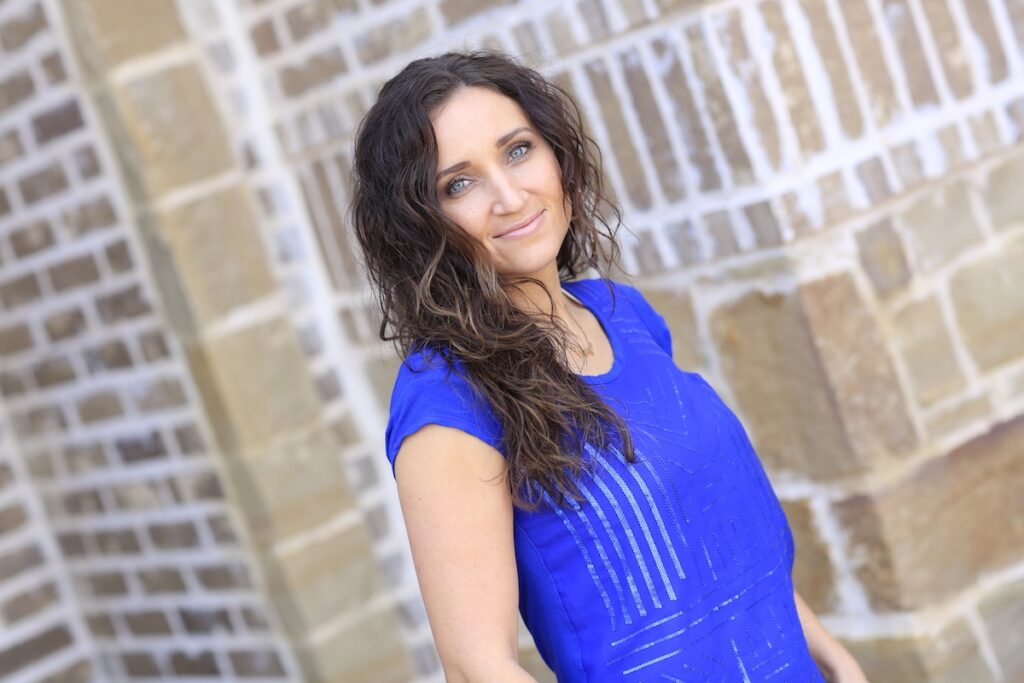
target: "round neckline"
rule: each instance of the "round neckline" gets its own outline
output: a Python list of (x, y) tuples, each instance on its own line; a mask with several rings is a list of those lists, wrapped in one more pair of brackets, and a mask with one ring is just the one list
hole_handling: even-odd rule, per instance
[(587, 287), (580, 286), (581, 281), (561, 282), (562, 288), (576, 297), (577, 301), (593, 315), (598, 322), (607, 339), (612, 352), (613, 360), (612, 364), (608, 371), (600, 374), (586, 374), (574, 373), (579, 377), (589, 382), (596, 383), (605, 383), (612, 380), (620, 374), (622, 367), (622, 360), (621, 345), (616, 326), (611, 324), (606, 320), (599, 304), (591, 299)]

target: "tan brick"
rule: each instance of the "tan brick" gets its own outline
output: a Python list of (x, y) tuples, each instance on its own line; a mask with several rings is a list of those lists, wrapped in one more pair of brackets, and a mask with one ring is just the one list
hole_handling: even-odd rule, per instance
[(906, 0), (882, 0), (882, 6), (887, 28), (896, 44), (902, 61), (902, 66), (913, 103), (919, 107), (928, 104), (938, 104), (938, 97), (928, 66), (922, 43)]
[(392, 610), (380, 610), (333, 634), (323, 641), (300, 648), (297, 654), (300, 660), (323, 681), (405, 681), (414, 679), (412, 663), (398, 636), (399, 630)]
[(1024, 623), (1024, 581), (1018, 580), (997, 588), (989, 593), (980, 603), (979, 610), (1004, 677), (1005, 681), (1024, 680), (1024, 632), (1019, 626)]
[(28, 6), (24, 6), (0, 26), (0, 44), (6, 52), (13, 53), (29, 42), (35, 36), (46, 29), (48, 25), (42, 6), (38, 2)]
[(112, 294), (97, 298), (96, 303), (97, 312), (104, 323), (111, 324), (119, 320), (137, 317), (150, 312), (151, 308), (147, 300), (143, 295), (138, 285), (131, 285)]
[(894, 194), (880, 157), (874, 157), (856, 165), (857, 175), (864, 189), (870, 204), (879, 204)]
[(924, 196), (898, 217), (905, 226), (916, 264), (922, 271), (934, 270), (982, 240), (982, 234), (970, 206), (969, 187), (963, 181), (956, 181), (939, 188)]
[(995, 256), (966, 266), (951, 277), (949, 286), (957, 321), (967, 348), (977, 365), (985, 372), (1024, 356), (1024, 297), (1019, 295), (1024, 289), (1024, 240), (1016, 240)]
[(48, 336), (51, 341), (57, 341), (75, 336), (87, 327), (87, 323), (83, 313), (80, 309), (71, 309), (56, 313), (46, 319), (45, 324)]
[(1000, 231), (1024, 224), (1024, 203), (1020, 195), (1021, 188), (1024, 188), (1024, 154), (1016, 154), (991, 170), (987, 176), (985, 188), (985, 199), (989, 209), (994, 227)]
[(161, 241), (170, 252), (168, 258), (180, 275), (180, 282), (186, 293), (189, 307), (199, 326), (205, 326), (223, 318), (239, 307), (271, 295), (277, 287), (268, 265), (268, 257), (260, 240), (253, 239), (253, 226), (259, 222), (243, 187), (233, 186), (215, 194), (204, 197), (163, 214), (159, 220)]
[(644, 171), (638, 152), (630, 135), (621, 104), (621, 99), (613, 88), (607, 66), (600, 58), (587, 62), (583, 67), (600, 109), (600, 120), (608, 135), (610, 146), (623, 180), (628, 197), (632, 204), (641, 210), (651, 207), (652, 199), (649, 192), (649, 182)]
[(736, 120), (716, 66), (712, 59), (708, 39), (699, 23), (687, 27), (685, 31), (690, 57), (693, 63), (696, 77), (703, 89), (705, 107), (715, 128), (719, 144), (723, 152), (735, 185), (747, 185), (755, 182), (755, 175), (746, 149), (740, 136)]
[(783, 241), (780, 228), (773, 209), (769, 202), (763, 201), (744, 207), (744, 213), (755, 235), (758, 247), (765, 248), (780, 245)]
[(350, 242), (350, 228), (340, 208), (340, 199), (336, 195), (328, 178), (328, 164), (323, 160), (317, 160), (310, 166), (310, 173), (304, 174), (302, 188), (307, 205), (312, 207), (313, 220), (317, 231), (318, 245), (324, 253), (334, 287), (341, 289), (355, 289), (363, 287), (359, 274), (361, 272)]
[(156, 568), (140, 569), (137, 574), (145, 594), (183, 593), (187, 590), (179, 569), (171, 567), (163, 568)]
[(178, 610), (186, 631), (192, 634), (207, 634), (219, 631), (224, 632), (234, 631), (228, 611), (224, 609), (189, 609), (183, 608)]
[(877, 294), (884, 297), (903, 287), (910, 281), (910, 274), (902, 244), (892, 225), (890, 220), (886, 218), (867, 227), (856, 234), (861, 263), (871, 280)]
[(709, 213), (703, 216), (702, 220), (706, 227), (707, 234), (711, 242), (712, 248), (711, 258), (724, 258), (739, 253), (740, 249), (733, 230), (731, 220), (727, 211), (722, 210)]
[(105, 370), (113, 370), (130, 367), (133, 365), (127, 346), (120, 340), (111, 340), (85, 350), (83, 354), (88, 370), (93, 374)]
[(99, 391), (78, 402), (77, 407), (80, 419), (85, 423), (100, 422), (124, 415), (124, 409), (116, 393), (111, 391)]
[(664, 64), (662, 78), (673, 107), (674, 119), (668, 123), (675, 126), (681, 133), (691, 163), (698, 175), (699, 189), (703, 191), (721, 188), (721, 180), (710, 147), (709, 139), (700, 122), (700, 116), (695, 103), (688, 77), (683, 69), (678, 55), (675, 49), (666, 39), (654, 39), (651, 44), (658, 62)]
[(0, 284), (0, 300), (7, 309), (12, 309), (38, 299), (41, 297), (41, 290), (36, 277), (32, 272)]
[(658, 247), (655, 240), (655, 236), (648, 230), (635, 232), (637, 239), (632, 251), (640, 271), (646, 274), (658, 273), (664, 269), (664, 264)]
[(938, 54), (945, 71), (946, 80), (954, 96), (959, 99), (964, 99), (972, 93), (974, 88), (971, 75), (970, 57), (959, 36), (957, 25), (945, 0), (925, 0), (922, 4), (924, 12), (931, 29), (931, 33), (936, 44)]
[(853, 641), (843, 639), (843, 643), (862, 667), (871, 683), (904, 683), (908, 681), (938, 681), (942, 683), (962, 683), (967, 681), (983, 683), (995, 683), (991, 673), (987, 668), (970, 628), (963, 620), (957, 620), (942, 629), (933, 637), (909, 638), (894, 638)]
[(121, 530), (112, 530), (100, 531), (95, 534), (96, 545), (100, 552), (106, 555), (127, 554), (140, 554), (140, 547), (135, 532), (130, 529), (125, 529)]
[(33, 379), (38, 387), (44, 388), (63, 383), (69, 382), (75, 379), (76, 375), (75, 371), (68, 358), (64, 357), (51, 357), (35, 365), (33, 369)]
[(858, 138), (862, 135), (864, 128), (856, 95), (850, 75), (850, 67), (843, 58), (837, 34), (828, 15), (826, 0), (801, 0), (801, 4), (809, 22), (814, 42), (819, 52), (831, 85), (831, 99), (837, 109), (841, 127), (848, 138)]
[(150, 525), (148, 531), (154, 547), (164, 549), (172, 549), (196, 547), (199, 543), (198, 533), (194, 524), (188, 520), (179, 522), (170, 522)]
[(68, 23), (86, 51), (87, 62), (94, 68), (109, 68), (130, 59), (158, 51), (184, 40), (186, 36), (174, 0), (138, 0), (127, 7), (119, 0), (90, 0), (90, 2), (72, 3), (65, 7), (70, 15)]
[(657, 179), (666, 198), (670, 201), (677, 201), (685, 196), (684, 183), (681, 169), (677, 162), (649, 80), (639, 53), (635, 47), (619, 55), (619, 61), (639, 120), (644, 133), (644, 138), (650, 157), (653, 161), (657, 172)]
[(234, 159), (228, 142), (230, 138), (226, 131), (206, 85), (196, 65), (187, 64), (147, 75), (125, 84), (116, 85), (114, 92), (120, 131), (127, 139), (116, 141), (125, 148), (120, 150), (123, 160), (148, 190), (155, 195), (211, 177), (233, 167)]
[(175, 651), (170, 654), (170, 664), (174, 674), (181, 677), (194, 676), (217, 676), (221, 673), (213, 653), (208, 651), (198, 652), (191, 651), (187, 652)]
[(497, 13), (498, 9), (514, 4), (514, 0), (441, 0), (440, 5), (440, 10), (447, 24), (452, 26), (467, 20), (485, 12)]
[(184, 406), (188, 401), (180, 382), (172, 378), (163, 378), (158, 380), (148, 381), (142, 386), (134, 397), (136, 409), (142, 414), (162, 411), (175, 407)]
[(0, 651), (0, 679), (12, 679), (14, 673), (32, 664), (41, 662), (61, 651), (68, 648), (73, 642), (72, 636), (66, 626), (54, 626), (42, 631), (34, 632), (32, 636), (18, 642)]
[(852, 214), (853, 209), (847, 193), (845, 182), (841, 171), (834, 171), (820, 177), (817, 183), (824, 215), (824, 227), (840, 223)]
[(30, 73), (26, 70), (22, 70), (0, 81), (0, 113), (6, 112), (29, 98), (35, 94), (35, 86)]
[(60, 597), (55, 584), (48, 582), (36, 587), (30, 588), (10, 598), (4, 602), (0, 610), (6, 624), (13, 624), (59, 602)]
[(134, 266), (134, 262), (131, 256), (131, 251), (127, 242), (123, 240), (110, 245), (105, 248), (104, 252), (108, 265), (113, 272), (118, 273), (122, 273), (131, 270)]
[(601, 41), (609, 37), (612, 33), (608, 17), (600, 0), (581, 0), (578, 6), (578, 11), (587, 29), (588, 36), (592, 42)]
[(923, 163), (916, 150), (916, 143), (912, 140), (891, 149), (892, 160), (904, 190), (912, 189), (923, 182), (925, 178)]
[[(320, 406), (309, 380), (306, 364), (298, 348), (293, 329), (284, 319), (276, 319), (207, 341), (202, 350), (189, 350), (193, 369), (208, 401), (216, 401), (225, 422), (215, 421), (215, 427), (221, 430), (222, 447), (233, 449), (236, 440), (247, 448), (291, 432), (309, 428), (310, 422), (320, 415)], [(267, 358), (275, 358), (274, 364), (265, 362)]]
[(796, 551), (793, 570), (794, 587), (815, 613), (820, 614), (830, 612), (837, 606), (838, 598), (834, 593), (835, 572), (825, 543), (816, 529), (813, 518), (813, 514), (807, 501), (801, 500), (785, 500), (781, 502), (794, 537)]
[(372, 27), (354, 38), (354, 42), (360, 61), (365, 65), (376, 63), (393, 54), (414, 49), (432, 35), (432, 23), (425, 7), (418, 7), (413, 11), (399, 18), (391, 19), (377, 26)]
[(0, 168), (9, 162), (22, 156), (25, 150), (18, 132), (15, 128), (0, 134)]
[(975, 45), (987, 54), (981, 61), (987, 68), (989, 82), (993, 84), (1003, 81), (1008, 76), (1008, 66), (995, 20), (991, 13), (988, 3), (966, 2), (964, 6), (976, 41)]
[(30, 348), (33, 346), (33, 339), (31, 331), (27, 326), (21, 324), (10, 327), (0, 328), (0, 357), (8, 357)]
[(58, 84), (66, 80), (67, 74), (60, 53), (55, 51), (42, 59), (41, 64), (48, 83), (52, 85)]
[(773, 63), (781, 86), (784, 92), (791, 123), (795, 129), (800, 146), (805, 156), (810, 156), (822, 150), (824, 146), (824, 141), (817, 115), (796, 50), (783, 14), (782, 7), (778, 0), (768, 0), (759, 6), (766, 29), (774, 43), (772, 54)]
[(971, 135), (980, 154), (986, 154), (997, 151), (1003, 147), (1002, 136), (995, 118), (993, 111), (987, 111), (968, 119)]
[(71, 258), (48, 268), (48, 274), (52, 285), (55, 291), (61, 292), (98, 281), (100, 276), (95, 260), (89, 253), (77, 257)]
[(288, 65), (280, 71), (280, 81), (281, 91), (289, 98), (299, 97), (314, 89), (325, 85), (348, 71), (348, 66), (341, 48), (337, 46), (331, 46), (308, 57), (300, 63)]
[(281, 49), (281, 44), (272, 18), (267, 18), (250, 28), (250, 38), (255, 48), (257, 55), (263, 57), (277, 52)]
[(82, 127), (84, 124), (77, 100), (71, 99), (37, 115), (32, 118), (32, 127), (37, 143), (43, 145), (52, 140)]
[(63, 212), (62, 217), (69, 237), (74, 238), (115, 225), (117, 218), (116, 212), (108, 197), (104, 195), (83, 202)]
[(859, 495), (835, 504), (833, 509), (849, 537), (851, 555), (860, 558), (856, 571), (875, 610), (913, 609), (949, 599), (974, 585), (978, 576), (1020, 562), (1024, 536), (1024, 525), (1010, 522), (1024, 516), (1024, 460), (1020, 456), (1020, 444), (1024, 442), (1024, 415), (1000, 424), (945, 456), (928, 461), (917, 469), (911, 477), (869, 495)]
[(52, 230), (49, 221), (45, 219), (39, 219), (12, 231), (9, 238), (12, 249), (18, 258), (22, 258), (53, 245), (56, 241)]
[(937, 131), (936, 137), (945, 157), (946, 167), (951, 168), (964, 164), (967, 160), (967, 158), (961, 138), (960, 132), (955, 124), (951, 124)]
[(965, 386), (965, 378), (957, 360), (951, 337), (944, 321), (939, 303), (932, 297), (908, 305), (894, 317), (894, 327), (903, 359), (909, 373), (918, 402), (923, 406), (927, 406), (960, 390)]
[(30, 205), (68, 189), (69, 183), (66, 175), (59, 162), (54, 162), (43, 168), (25, 175), (18, 182), (18, 187), (23, 201), (26, 205)]

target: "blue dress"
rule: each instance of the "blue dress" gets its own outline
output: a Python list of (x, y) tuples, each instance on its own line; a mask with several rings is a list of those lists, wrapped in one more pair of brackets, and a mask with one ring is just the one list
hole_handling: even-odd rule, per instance
[[(586, 502), (561, 509), (549, 503), (536, 512), (514, 511), (514, 539), (519, 582), (520, 612), (542, 658), (562, 683), (685, 681), (812, 682), (824, 680), (811, 656), (797, 615), (791, 577), (794, 555), (794, 540), (782, 508), (740, 421), (699, 374), (681, 370), (672, 361), (670, 334), (665, 322), (635, 287), (615, 282), (615, 308), (604, 281), (596, 279), (562, 283), (598, 318), (614, 351), (614, 362), (607, 374), (582, 376), (629, 424), (638, 461), (629, 465), (615, 447), (601, 452), (587, 444), (585, 456), (595, 465), (578, 483)], [(403, 438), (431, 422), (473, 433), (503, 454), (500, 423), (459, 372), (447, 373), (442, 362), (417, 350), (401, 365), (393, 390), (385, 445), (392, 469)]]

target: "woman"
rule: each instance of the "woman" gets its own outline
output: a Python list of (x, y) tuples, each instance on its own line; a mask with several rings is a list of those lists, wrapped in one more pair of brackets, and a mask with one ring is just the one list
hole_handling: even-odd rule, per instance
[(668, 326), (637, 289), (604, 277), (578, 280), (586, 269), (606, 273), (619, 259), (615, 236), (620, 215), (603, 193), (599, 158), (572, 98), (537, 73), (502, 55), (479, 52), (416, 60), (384, 85), (359, 129), (355, 146), (353, 222), (384, 317), (379, 336), (398, 342), (403, 361), (395, 384), (386, 439), (419, 582), (447, 680), (493, 683), (534, 680), (517, 663), (518, 607), (542, 657), (561, 681), (822, 681), (815, 659), (833, 680), (854, 683), (865, 679), (851, 656), (820, 624), (792, 587), (793, 540), (783, 512), (739, 421), (702, 378), (673, 365)]

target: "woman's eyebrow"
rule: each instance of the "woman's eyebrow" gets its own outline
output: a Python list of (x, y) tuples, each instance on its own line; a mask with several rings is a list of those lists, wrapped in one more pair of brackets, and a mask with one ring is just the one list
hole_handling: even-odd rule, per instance
[[(532, 130), (526, 126), (521, 126), (500, 137), (495, 144), (495, 148), (500, 148), (518, 133)], [(462, 169), (468, 165), (467, 161), (461, 161), (439, 172), (436, 177), (439, 180), (447, 175)]]

